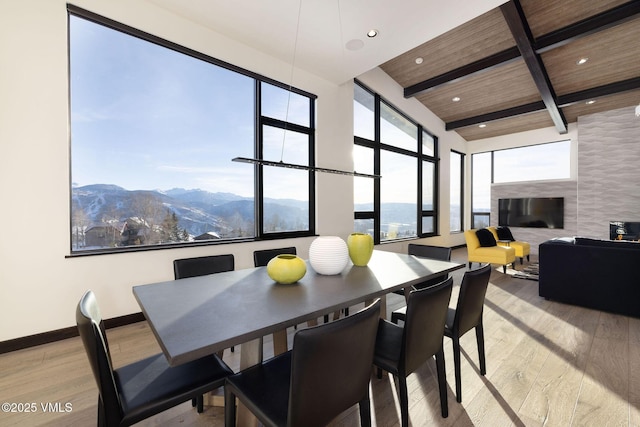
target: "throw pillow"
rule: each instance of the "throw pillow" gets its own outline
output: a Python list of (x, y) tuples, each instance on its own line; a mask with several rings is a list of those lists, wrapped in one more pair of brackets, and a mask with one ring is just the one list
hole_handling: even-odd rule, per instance
[(475, 232), (477, 236), (481, 247), (488, 247), (497, 246), (496, 240), (495, 239), (492, 233), (487, 229), (480, 229)]
[(515, 240), (509, 228), (504, 226), (500, 226), (495, 230), (497, 231), (498, 239), (501, 240), (515, 241)]

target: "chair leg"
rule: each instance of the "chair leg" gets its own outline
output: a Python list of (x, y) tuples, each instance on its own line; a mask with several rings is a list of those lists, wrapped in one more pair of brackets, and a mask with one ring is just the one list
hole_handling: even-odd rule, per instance
[(472, 262), (469, 262), (468, 265), (468, 269), (471, 269), (472, 265)]
[(376, 367), (377, 378), (380, 379), (382, 379), (382, 369), (380, 367)]
[(527, 258), (528, 263), (530, 260), (530, 256), (528, 253)]
[(231, 352), (235, 352), (235, 349), (233, 345), (230, 349)]
[(225, 394), (225, 406), (224, 410), (225, 426), (229, 426), (234, 427), (236, 426), (236, 401), (235, 396), (228, 385), (227, 385), (224, 392)]
[(408, 392), (406, 378), (407, 377), (402, 376), (398, 377), (401, 413), (401, 427), (408, 427), (409, 423), (408, 408)]
[(100, 397), (98, 397), (98, 401), (97, 422), (97, 426), (100, 427), (106, 427), (107, 425), (106, 415), (102, 401)]
[(476, 327), (476, 335), (478, 351), (479, 355), (480, 371), (483, 376), (486, 375), (486, 364), (484, 343), (483, 325), (481, 321)]
[(435, 354), (437, 372), (438, 382), (440, 397), (441, 409), (441, 413), (443, 418), (448, 418), (448, 407), (447, 386), (446, 379), (445, 362), (443, 349), (441, 349)]
[(204, 410), (203, 395), (201, 395), (197, 397), (196, 402), (197, 411), (198, 413), (202, 413)]
[(461, 356), (460, 349), (460, 344), (459, 337), (455, 336), (452, 337), (454, 358), (454, 365), (456, 388), (456, 398), (457, 402), (461, 402), (461, 369), (460, 362), (461, 364), (460, 357)]
[(191, 401), (192, 405), (192, 407), (196, 407), (197, 403), (197, 399), (195, 398), (194, 397)]
[(362, 399), (359, 403), (360, 423), (362, 427), (371, 427), (371, 418), (370, 401), (369, 392), (367, 391), (366, 397)]
[(521, 257), (520, 258), (520, 264), (523, 265), (523, 259), (525, 258)]

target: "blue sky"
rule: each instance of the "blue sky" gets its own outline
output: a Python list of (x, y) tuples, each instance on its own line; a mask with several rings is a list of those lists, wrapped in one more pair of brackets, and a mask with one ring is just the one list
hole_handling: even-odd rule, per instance
[[(231, 192), (245, 196), (253, 196), (252, 165), (231, 162), (233, 156), (253, 157), (254, 123), (254, 80), (248, 77), (72, 16), (71, 21), (72, 159), (72, 181), (77, 185), (105, 183), (118, 185), (130, 190), (143, 189), (198, 188), (214, 192), (219, 191)], [(281, 96), (270, 110), (274, 114), (283, 109)]]

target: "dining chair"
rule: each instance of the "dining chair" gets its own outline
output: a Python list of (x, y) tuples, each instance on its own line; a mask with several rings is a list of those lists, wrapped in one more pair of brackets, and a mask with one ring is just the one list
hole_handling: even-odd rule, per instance
[(444, 327), (453, 285), (453, 279), (449, 278), (439, 284), (431, 287), (412, 291), (409, 297), (404, 325), (400, 326), (380, 318), (377, 334), (374, 358), (374, 363), (378, 368), (378, 378), (382, 377), (382, 369), (386, 370), (398, 378), (401, 413), (401, 426), (406, 427), (409, 421), (408, 410), (408, 402), (407, 377), (435, 355), (442, 418), (448, 417), (448, 410), (447, 389), (443, 345)]
[(225, 254), (223, 255), (219, 255), (198, 257), (178, 259), (173, 261), (174, 273), (175, 279), (180, 279), (205, 275), (229, 271), (233, 271), (235, 267), (234, 254)]
[(236, 397), (266, 426), (323, 426), (347, 409), (358, 403), (362, 426), (371, 426), (369, 387), (378, 320), (380, 315), (380, 299), (358, 312), (332, 322), (298, 331), (294, 336), (293, 347), (291, 351), (249, 368), (227, 378), (225, 389), (225, 426), (235, 426), (236, 410), (234, 403)]
[(296, 247), (285, 247), (281, 248), (276, 248), (272, 249), (258, 250), (254, 251), (253, 255), (254, 259), (254, 266), (257, 267), (266, 266), (271, 259), (278, 255), (284, 254), (288, 254), (297, 255)]
[[(422, 258), (427, 258), (445, 261), (451, 261), (452, 248), (427, 245), (415, 244), (408, 244), (408, 254), (411, 255)], [(412, 287), (412, 290), (425, 288), (433, 286), (442, 282), (448, 278), (450, 274), (444, 274), (422, 282)], [(399, 320), (404, 320), (406, 315), (406, 306), (404, 306), (392, 312), (391, 319), (392, 323), (398, 323)], [(403, 290), (395, 292), (401, 295), (407, 295)]]
[(117, 369), (113, 367), (103, 320), (94, 293), (90, 290), (85, 292), (78, 304), (76, 312), (77, 327), (90, 363), (99, 392), (98, 407), (98, 426), (129, 426), (191, 399), (202, 398), (203, 394), (224, 386), (225, 378), (234, 372), (216, 355), (212, 355), (170, 368), (164, 354), (158, 354)]
[(452, 338), (453, 347), (456, 389), (456, 400), (461, 403), (461, 393), (460, 338), (467, 332), (475, 328), (481, 375), (486, 375), (486, 367), (483, 326), (483, 310), (485, 297), (491, 273), (491, 264), (487, 264), (483, 267), (465, 272), (460, 288), (457, 304), (455, 309), (450, 308), (448, 312), (444, 332), (445, 336)]

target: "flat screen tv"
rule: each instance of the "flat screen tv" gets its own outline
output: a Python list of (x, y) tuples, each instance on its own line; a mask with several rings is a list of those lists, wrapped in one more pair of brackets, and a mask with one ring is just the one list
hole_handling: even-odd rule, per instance
[(564, 228), (564, 198), (560, 197), (554, 197), (552, 198), (521, 198), (499, 199), (499, 226), (547, 228)]

